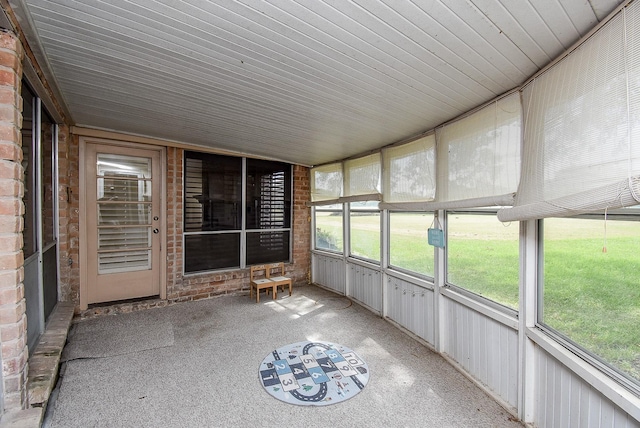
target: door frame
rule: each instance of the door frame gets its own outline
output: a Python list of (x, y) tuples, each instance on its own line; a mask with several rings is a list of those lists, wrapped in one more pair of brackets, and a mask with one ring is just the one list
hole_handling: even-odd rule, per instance
[(94, 144), (156, 151), (160, 153), (160, 225), (160, 282), (159, 287), (160, 299), (166, 299), (166, 233), (167, 229), (166, 166), (166, 148), (162, 146), (98, 138), (79, 136), (79, 247), (80, 251), (79, 256), (80, 280), (79, 294), (80, 304), (80, 310), (86, 310), (88, 306), (88, 271), (87, 264), (88, 251), (87, 239), (88, 235), (87, 224), (86, 184), (95, 182), (86, 176), (86, 158), (87, 144)]

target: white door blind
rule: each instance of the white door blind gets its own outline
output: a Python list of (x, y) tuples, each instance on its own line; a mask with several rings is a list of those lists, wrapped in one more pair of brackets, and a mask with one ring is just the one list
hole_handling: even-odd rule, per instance
[(523, 172), (516, 198), (516, 207), (499, 211), (498, 218), (503, 221), (509, 221), (572, 215), (637, 204), (640, 200), (638, 196), (640, 168), (640, 102), (640, 39), (638, 33), (639, 3), (635, 2), (626, 8), (574, 51), (526, 87), (523, 92), (523, 100), (525, 119)]
[(380, 152), (370, 155), (355, 159), (348, 160), (344, 162), (344, 198), (341, 199), (346, 202), (366, 200), (380, 200), (381, 196), (381, 161)]
[(469, 116), (438, 129), (436, 134), (437, 148), (437, 196), (432, 208), (456, 208), (492, 205), (508, 203), (513, 200), (513, 193), (517, 189), (520, 172), (521, 127), (522, 117), (519, 93), (516, 92), (494, 102)]
[(131, 156), (99, 153), (97, 157), (97, 175), (96, 180), (98, 240), (98, 273), (101, 274), (151, 269), (151, 248), (152, 243), (151, 230), (152, 188), (151, 159)]
[(343, 179), (342, 162), (335, 163), (311, 168), (311, 202), (335, 203), (342, 195)]
[(409, 203), (431, 201), (435, 198), (436, 183), (435, 166), (435, 135), (431, 134), (410, 143), (388, 148), (383, 150), (384, 169), (383, 174), (383, 203), (381, 207), (386, 208), (401, 209)]

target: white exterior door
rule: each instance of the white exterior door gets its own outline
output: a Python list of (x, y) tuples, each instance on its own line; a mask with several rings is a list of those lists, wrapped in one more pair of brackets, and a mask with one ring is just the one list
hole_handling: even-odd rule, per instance
[(99, 303), (160, 295), (161, 283), (161, 151), (137, 148), (88, 143), (85, 152), (85, 215), (87, 252), (86, 257), (86, 304)]

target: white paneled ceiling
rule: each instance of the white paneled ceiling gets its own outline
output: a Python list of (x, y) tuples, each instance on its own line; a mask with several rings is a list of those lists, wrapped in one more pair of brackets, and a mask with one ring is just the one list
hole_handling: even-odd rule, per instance
[(515, 87), (542, 68), (603, 20), (622, 0), (263, 0), (104, 0), (10, 0), (33, 50), (42, 59), (45, 73), (60, 92), (74, 124), (136, 134), (312, 165), (352, 156), (416, 135), (455, 117)]

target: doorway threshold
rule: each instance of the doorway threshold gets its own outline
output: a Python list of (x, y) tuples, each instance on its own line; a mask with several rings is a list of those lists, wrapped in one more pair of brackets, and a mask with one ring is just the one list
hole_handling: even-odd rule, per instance
[(109, 315), (114, 315), (134, 312), (154, 308), (160, 308), (168, 306), (171, 303), (165, 299), (161, 299), (157, 296), (153, 296), (148, 298), (140, 298), (109, 302), (89, 305), (88, 309), (80, 312), (75, 319), (79, 321), (82, 320)]

